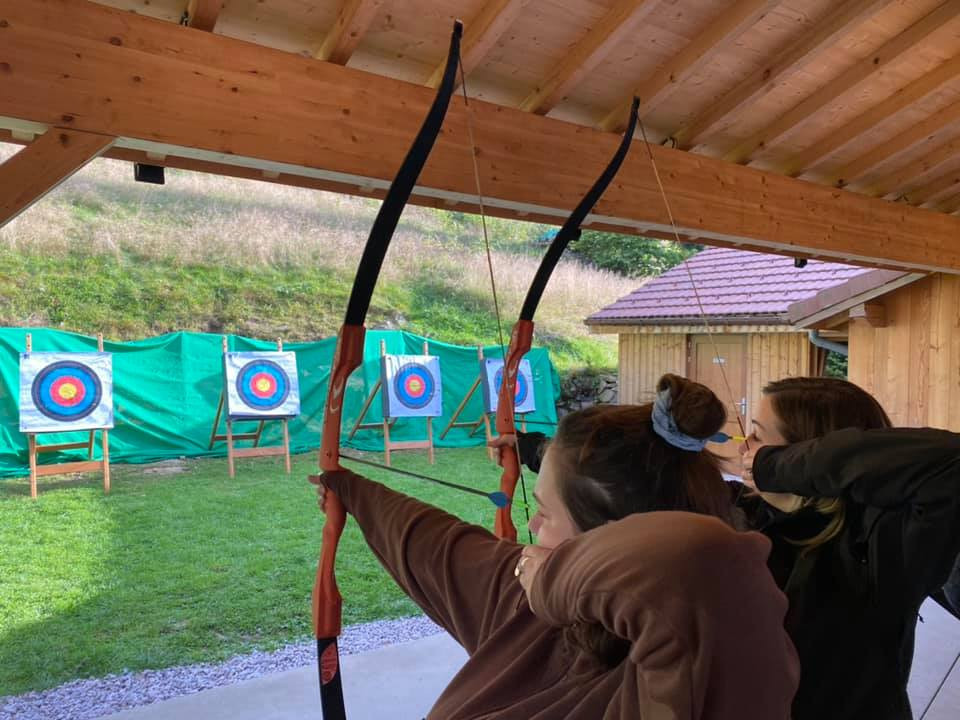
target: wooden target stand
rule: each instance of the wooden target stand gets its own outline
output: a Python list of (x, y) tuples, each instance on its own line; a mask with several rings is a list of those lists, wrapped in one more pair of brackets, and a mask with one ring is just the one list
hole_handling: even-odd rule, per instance
[[(477, 347), (478, 366), (481, 368), (471, 386), (458, 405), (451, 418), (440, 434), (442, 440), (452, 428), (470, 428), (469, 437), (473, 437), (482, 425), (484, 429), (488, 456), (491, 460), (495, 459), (494, 450), (488, 445), (493, 439), (493, 424), (490, 419), (492, 414), (482, 410), (480, 418), (472, 421), (458, 421), (473, 396), (483, 383), (482, 370), (484, 357), (482, 345)], [(525, 433), (527, 429), (525, 415), (514, 415), (520, 422), (520, 430)]]
[[(109, 430), (101, 427), (102, 460), (93, 460), (96, 429), (75, 432), (88, 432), (88, 440), (47, 445), (40, 445), (37, 435), (48, 434), (62, 431), (50, 431), (49, 433), (33, 432), (26, 433), (28, 440), (30, 477), (30, 494), (32, 499), (38, 499), (37, 482), (38, 477), (50, 476), (82, 472), (92, 472), (101, 471), (103, 475), (104, 493), (109, 495), (110, 489), (109, 445)], [(38, 455), (44, 453), (49, 453), (86, 448), (88, 459), (83, 461), (72, 461), (38, 465)], [(32, 352), (32, 333), (27, 333), (26, 338), (26, 353)], [(97, 333), (98, 352), (104, 352), (103, 337), (102, 333)]]
[[(235, 459), (249, 457), (284, 456), (286, 474), (291, 474), (291, 463), (289, 445), (288, 418), (277, 418), (282, 427), (282, 444), (275, 446), (260, 446), (259, 444), (266, 422), (271, 419), (267, 418), (256, 420), (242, 420), (238, 422), (257, 422), (256, 429), (248, 432), (234, 433), (233, 420), (224, 412), (226, 405), (226, 390), (224, 386), (221, 391), (216, 414), (211, 433), (208, 449), (212, 450), (216, 442), (225, 442), (227, 447), (228, 471), (230, 478), (235, 478)], [(252, 448), (235, 448), (235, 442), (252, 440)], [(217, 434), (221, 418), (225, 415), (226, 434)], [(222, 350), (225, 355), (229, 350), (227, 336), (222, 337)], [(276, 345), (277, 352), (283, 350), (282, 339), (278, 339)]]
[[(352, 439), (358, 430), (367, 429), (382, 429), (384, 440), (385, 464), (391, 467), (391, 453), (397, 451), (427, 449), (430, 464), (435, 464), (435, 449), (433, 439), (432, 417), (426, 416), (426, 432), (427, 436), (425, 440), (401, 441), (395, 441), (391, 439), (390, 432), (397, 419), (384, 417), (382, 422), (364, 424), (363, 421), (376, 395), (382, 388), (382, 378), (380, 376), (366, 399), (359, 415), (348, 436), (348, 440)], [(381, 357), (386, 356), (386, 344), (381, 339), (380, 346)], [(423, 346), (423, 355), (429, 355), (428, 344), (425, 340)]]

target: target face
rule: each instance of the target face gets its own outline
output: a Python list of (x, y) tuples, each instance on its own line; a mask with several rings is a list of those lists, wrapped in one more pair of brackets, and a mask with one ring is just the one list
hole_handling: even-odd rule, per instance
[(228, 401), (228, 411), (231, 418), (293, 417), (299, 414), (299, 394), (295, 354), (291, 352), (238, 352), (224, 354)]
[(290, 386), (288, 378), (284, 370), (275, 362), (265, 359), (259, 359), (248, 362), (240, 369), (236, 381), (237, 392), (245, 404), (253, 408), (264, 411), (272, 410), (282, 405), (288, 396)]
[(386, 418), (403, 417), (436, 417), (442, 414), (442, 403), (439, 358), (431, 356), (410, 356), (389, 355), (382, 357), (381, 378), (384, 389), (384, 414)]
[[(518, 370), (514, 398), (515, 413), (530, 413), (536, 410), (535, 396), (532, 371), (529, 360), (521, 359)], [(499, 395), (503, 380), (504, 360), (496, 359), (487, 359), (483, 361), (484, 398), (487, 413), (496, 413), (499, 403)]]
[(112, 391), (112, 356), (107, 353), (30, 353), (21, 355), (21, 402), (20, 406), (21, 430), (26, 432), (59, 431), (109, 428), (113, 426)]

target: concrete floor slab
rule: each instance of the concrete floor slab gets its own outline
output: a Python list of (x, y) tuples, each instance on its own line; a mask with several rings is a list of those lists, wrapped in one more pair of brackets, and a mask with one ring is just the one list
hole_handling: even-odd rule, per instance
[[(417, 640), (342, 658), (345, 697), (350, 716), (354, 720), (378, 719), (386, 717), (411, 720), (424, 717), (436, 698), (466, 659), (464, 651), (445, 633)], [(321, 717), (315, 667), (308, 666), (109, 715), (101, 720), (296, 720)], [(956, 720), (960, 715), (960, 663), (954, 664), (960, 649), (960, 623), (931, 600), (920, 609), (924, 622), (918, 624), (916, 648), (909, 690), (915, 718), (919, 719), (929, 704), (924, 720)]]
[[(466, 652), (446, 633), (341, 658), (345, 700), (350, 718), (358, 720), (386, 718), (409, 720), (423, 718), (441, 692), (466, 659)], [(102, 720), (297, 720), (321, 717), (316, 666), (307, 666), (124, 711), (106, 716)]]

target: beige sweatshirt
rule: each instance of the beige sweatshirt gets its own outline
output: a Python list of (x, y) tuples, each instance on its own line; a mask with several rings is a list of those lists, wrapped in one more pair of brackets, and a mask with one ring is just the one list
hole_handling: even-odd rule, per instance
[[(326, 476), (329, 487), (338, 494), (358, 523), (374, 553), (408, 595), (467, 650), (469, 659), (432, 708), (427, 720), (503, 720), (675, 720), (787, 720), (800, 673), (795, 651), (782, 626), (787, 603), (765, 567), (770, 542), (758, 533), (737, 533), (715, 518), (678, 512), (640, 513), (583, 534), (555, 549), (536, 577), (529, 602), (513, 572), (522, 546), (496, 538), (488, 531), (347, 471)], [(597, 622), (632, 643), (628, 659), (608, 670), (564, 641), (562, 627), (576, 622)]]

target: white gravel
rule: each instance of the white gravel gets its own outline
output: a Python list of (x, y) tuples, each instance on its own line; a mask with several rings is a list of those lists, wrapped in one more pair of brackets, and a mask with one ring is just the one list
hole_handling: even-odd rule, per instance
[[(91, 720), (123, 710), (310, 664), (316, 661), (316, 643), (312, 641), (288, 646), (274, 652), (260, 652), (239, 656), (218, 664), (202, 664), (112, 675), (96, 679), (76, 680), (46, 691), (0, 697), (0, 720)], [(339, 644), (341, 655), (352, 654), (439, 633), (442, 629), (424, 616), (396, 620), (380, 621), (344, 628)]]

